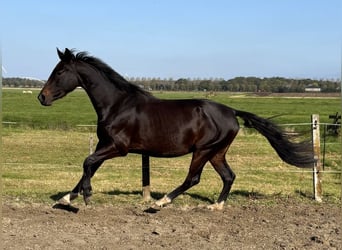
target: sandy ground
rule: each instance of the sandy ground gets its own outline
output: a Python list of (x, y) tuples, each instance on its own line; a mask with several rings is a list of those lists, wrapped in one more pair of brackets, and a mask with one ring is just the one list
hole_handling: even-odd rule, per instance
[(172, 204), (159, 210), (148, 209), (148, 206), (140, 204), (135, 206), (124, 205), (112, 206), (101, 205), (83, 206), (71, 209), (67, 209), (39, 204), (20, 204), (13, 202), (3, 201), (2, 217), (2, 243), (3, 249), (164, 249), (317, 249), (342, 249), (341, 234), (341, 206), (334, 204), (307, 204), (296, 201), (286, 201), (280, 200), (276, 205), (263, 205), (251, 202), (246, 205), (226, 205), (224, 211), (210, 211), (203, 207), (179, 207)]

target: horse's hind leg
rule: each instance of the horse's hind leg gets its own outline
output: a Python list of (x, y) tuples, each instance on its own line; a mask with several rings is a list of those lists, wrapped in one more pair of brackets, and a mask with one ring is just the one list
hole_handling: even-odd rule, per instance
[(193, 186), (199, 183), (200, 182), (200, 178), (203, 168), (205, 164), (209, 159), (209, 158), (205, 152), (201, 151), (203, 152), (194, 152), (188, 174), (184, 182), (178, 187), (168, 194), (166, 195), (155, 203), (156, 205), (161, 207), (172, 202), (172, 200)]
[(221, 154), (218, 154), (213, 157), (210, 161), (214, 168), (220, 176), (223, 182), (223, 187), (218, 199), (216, 203), (207, 207), (210, 209), (213, 210), (222, 210), (225, 202), (227, 199), (233, 183), (235, 178), (235, 174), (234, 173), (229, 166), (225, 159), (225, 153)]

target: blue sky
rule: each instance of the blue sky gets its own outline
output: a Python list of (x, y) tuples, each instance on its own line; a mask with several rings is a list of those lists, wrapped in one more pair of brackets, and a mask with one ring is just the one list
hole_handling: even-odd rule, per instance
[(341, 21), (342, 5), (340, 0), (243, 0), (239, 1), (227, 0), (110, 0), (95, 1), (81, 0), (37, 1), (4, 0), (1, 5), (1, 51), (4, 77), (29, 76), (46, 80), (58, 60), (55, 47), (62, 49), (66, 47), (88, 52), (106, 62), (122, 75), (132, 77), (189, 78), (203, 78), (216, 77), (228, 79), (238, 76), (248, 76), (267, 77), (278, 76), (292, 78), (341, 78)]

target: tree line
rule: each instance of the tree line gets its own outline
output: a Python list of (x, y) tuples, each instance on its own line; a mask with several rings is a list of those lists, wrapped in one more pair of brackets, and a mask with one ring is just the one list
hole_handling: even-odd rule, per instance
[[(318, 89), (322, 92), (340, 92), (340, 80), (329, 80), (323, 79), (319, 80), (309, 79), (294, 79), (279, 77), (262, 78), (254, 77), (237, 77), (227, 80), (220, 78), (201, 79), (199, 78), (180, 78), (176, 80), (171, 78), (167, 79), (138, 77), (129, 77), (127, 80), (147, 90), (168, 91), (219, 91), (242, 92), (261, 92), (284, 93), (298, 93), (305, 92), (307, 88), (313, 88)], [(45, 82), (33, 79), (23, 78), (15, 77), (17, 78), (3, 78), (2, 81), (3, 87), (41, 88)]]

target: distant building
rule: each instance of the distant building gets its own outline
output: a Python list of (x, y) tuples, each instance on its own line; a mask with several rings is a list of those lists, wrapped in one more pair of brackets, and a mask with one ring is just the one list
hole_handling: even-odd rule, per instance
[(321, 92), (321, 88), (317, 87), (307, 87), (306, 89), (305, 87), (305, 92)]

